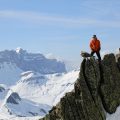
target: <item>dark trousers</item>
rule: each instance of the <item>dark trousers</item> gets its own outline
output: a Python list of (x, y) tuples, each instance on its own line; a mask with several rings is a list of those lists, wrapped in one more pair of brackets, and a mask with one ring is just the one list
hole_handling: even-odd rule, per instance
[(99, 61), (101, 61), (100, 51), (97, 52), (93, 51), (91, 52), (91, 56), (95, 55), (94, 54), (95, 52), (97, 56)]

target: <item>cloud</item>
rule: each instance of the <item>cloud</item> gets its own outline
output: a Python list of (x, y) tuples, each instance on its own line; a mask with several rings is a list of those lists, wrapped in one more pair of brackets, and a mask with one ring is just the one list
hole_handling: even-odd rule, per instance
[(44, 23), (48, 23), (47, 22), (54, 24), (52, 23), (57, 23), (76, 25), (82, 25), (88, 23), (86, 24), (91, 24), (95, 22), (93, 20), (89, 20), (85, 18), (69, 18), (61, 16), (54, 15), (53, 17), (53, 15), (38, 13), (34, 12), (22, 11), (0, 11), (0, 17), (3, 18), (8, 18), (17, 19), (29, 21), (36, 23), (42, 23), (40, 22)]
[(76, 28), (83, 27), (91, 27), (89, 26), (96, 27), (120, 27), (120, 21), (113, 21), (107, 20), (107, 21), (89, 18), (85, 18), (77, 17), (75, 18), (62, 16), (54, 15), (39, 13), (28, 11), (15, 11), (1, 10), (0, 13), (0, 18), (6, 18), (8, 20), (17, 20), (22, 21), (28, 23), (36, 24), (41, 25), (52, 25), (68, 27), (78, 27)]
[(61, 57), (57, 56), (56, 57), (53, 53), (49, 53), (44, 56), (48, 59), (57, 59), (55, 60), (63, 62), (64, 61)]

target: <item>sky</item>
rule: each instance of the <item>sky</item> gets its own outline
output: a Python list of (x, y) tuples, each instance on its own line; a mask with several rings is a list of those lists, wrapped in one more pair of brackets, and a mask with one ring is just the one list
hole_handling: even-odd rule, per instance
[(101, 41), (101, 53), (108, 51), (113, 52), (120, 47), (120, 13), (119, 15), (120, 9), (120, 0), (0, 0), (0, 50), (11, 49), (15, 49), (18, 47), (28, 50), (30, 52), (34, 52), (52, 55), (73, 63), (74, 66), (78, 66), (80, 62), (81, 57), (80, 56), (80, 51), (85, 51), (90, 52), (89, 43), (91, 38), (94, 33)]

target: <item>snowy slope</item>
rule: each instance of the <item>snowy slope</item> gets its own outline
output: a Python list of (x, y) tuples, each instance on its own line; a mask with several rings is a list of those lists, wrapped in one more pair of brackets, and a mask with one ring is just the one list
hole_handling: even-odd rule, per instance
[(9, 86), (15, 84), (20, 78), (20, 73), (24, 72), (13, 63), (9, 63), (5, 62), (4, 63), (0, 63), (0, 84), (4, 84)]
[[(2, 84), (0, 84), (0, 106), (1, 106), (4, 100), (6, 95), (7, 95), (8, 91), (8, 89), (6, 88), (7, 87)], [(1, 89), (2, 87), (2, 91)]]
[(105, 120), (120, 120), (120, 105), (117, 109), (117, 110), (114, 114), (110, 115), (111, 114), (107, 114), (107, 119)]
[[(72, 71), (68, 73), (63, 73), (49, 74), (45, 75), (38, 73), (30, 71), (26, 71), (26, 72), (21, 73), (21, 78), (16, 84), (16, 85), (10, 87), (9, 90), (6, 95), (4, 95), (5, 98), (1, 100), (2, 102), (0, 107), (1, 111), (0, 110), (1, 115), (1, 119), (2, 118), (6, 117), (3, 115), (5, 115), (10, 119), (16, 118), (14, 117), (16, 116), (18, 117), (15, 119), (22, 119), (17, 116), (24, 116), (23, 119), (29, 118), (27, 119), (31, 119), (35, 118), (31, 116), (39, 116), (39, 118), (44, 116), (52, 107), (54, 105), (59, 102), (60, 98), (67, 92), (71, 91), (74, 87), (74, 83), (76, 80), (78, 76), (79, 71)], [(14, 92), (18, 94), (19, 95), (21, 99), (18, 103), (17, 105), (12, 103), (12, 104), (7, 102), (7, 100), (12, 92)]]
[[(16, 118), (16, 116), (25, 116), (30, 117), (34, 115), (38, 116), (39, 114), (39, 117), (45, 115), (52, 106), (49, 106), (52, 104), (47, 104), (47, 102), (42, 102), (44, 98), (42, 97), (44, 93), (44, 90), (48, 90), (46, 85), (48, 81), (49, 81), (59, 74), (62, 75), (66, 72), (65, 65), (62, 61), (58, 61), (57, 59), (49, 59), (47, 58), (43, 55), (39, 53), (28, 53), (27, 51), (20, 48), (15, 49), (17, 50), (10, 50), (0, 51), (0, 119), (2, 118), (6, 119), (7, 115), (7, 119)], [(10, 91), (15, 92), (15, 90), (19, 96), (20, 94), (20, 99), (19, 104), (7, 103), (7, 99), (10, 95)], [(46, 88), (44, 89), (41, 91), (42, 88)], [(50, 103), (52, 103), (51, 100), (52, 100), (51, 98)]]
[(18, 93), (13, 92), (10, 90), (6, 96), (3, 102), (3, 103), (0, 108), (0, 113), (3, 113), (7, 115), (15, 115), (21, 117), (27, 116), (31, 117), (32, 116), (43, 116), (48, 113), (47, 112), (49, 109), (50, 111), (50, 106), (36, 103), (29, 100), (20, 98), (18, 94)]
[(65, 73), (59, 74), (39, 75), (41, 74), (35, 73), (30, 72), (30, 73), (22, 77), (19, 81), (16, 86), (12, 87), (12, 90), (19, 93), (20, 96), (27, 99), (34, 101), (39, 103), (46, 104), (46, 103), (51, 106), (57, 103), (59, 100), (64, 94), (64, 93), (72, 90), (74, 86), (74, 83), (78, 77), (78, 75), (79, 71), (73, 71), (66, 74)]

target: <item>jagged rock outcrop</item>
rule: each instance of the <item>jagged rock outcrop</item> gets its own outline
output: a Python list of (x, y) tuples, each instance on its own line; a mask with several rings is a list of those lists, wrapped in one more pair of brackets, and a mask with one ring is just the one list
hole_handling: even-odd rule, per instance
[(117, 64), (120, 72), (120, 54), (117, 56), (116, 55)]
[(92, 57), (91, 56), (89, 53), (82, 51), (81, 51), (81, 56), (84, 58)]
[(117, 54), (116, 55), (116, 59), (119, 70), (120, 72), (120, 47), (119, 49), (119, 53)]
[(106, 112), (110, 113), (111, 114), (115, 112), (117, 108), (120, 104), (120, 73), (119, 68), (115, 60), (115, 58), (114, 54), (107, 54), (109, 55), (105, 55), (104, 59), (100, 63), (97, 61), (92, 57), (89, 59), (84, 59), (81, 65), (81, 67), (79, 77), (75, 84), (74, 89), (72, 92), (66, 93), (66, 94), (55, 107), (54, 106), (50, 112), (49, 110), (49, 114), (45, 116), (46, 117), (40, 120), (106, 120)]
[(117, 64), (120, 72), (120, 58), (119, 56)]
[(120, 57), (120, 49), (119, 47), (119, 51), (116, 55), (116, 60), (117, 62)]
[(108, 54), (110, 55), (105, 55), (104, 59), (102, 63), (102, 73), (103, 77), (102, 78), (104, 82), (103, 83), (102, 85), (101, 83), (101, 93), (102, 93), (101, 95), (103, 102), (105, 110), (110, 113), (114, 113), (115, 112), (117, 107), (119, 106), (120, 102), (120, 73), (117, 65), (116, 62), (114, 54)]
[(8, 97), (6, 102), (9, 103), (14, 104), (18, 104), (19, 102), (20, 100), (21, 102), (21, 99), (18, 94), (19, 93), (14, 92)]
[(0, 86), (0, 92), (6, 91), (4, 90), (6, 89), (2, 86)]

